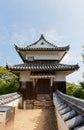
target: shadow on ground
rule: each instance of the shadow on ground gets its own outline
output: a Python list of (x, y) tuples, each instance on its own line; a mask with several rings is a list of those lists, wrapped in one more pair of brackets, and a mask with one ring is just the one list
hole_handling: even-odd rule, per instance
[(33, 130), (57, 130), (57, 127), (55, 115), (54, 108), (50, 108), (52, 109), (42, 109), (40, 116), (39, 116), (37, 121), (36, 124), (36, 128)]

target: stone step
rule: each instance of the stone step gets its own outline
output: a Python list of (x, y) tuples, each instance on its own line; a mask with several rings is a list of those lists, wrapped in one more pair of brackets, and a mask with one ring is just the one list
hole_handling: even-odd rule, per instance
[(54, 101), (50, 101), (42, 100), (41, 101), (35, 100), (34, 103), (34, 108), (49, 108), (54, 107), (53, 102)]
[(54, 106), (33, 106), (33, 109), (49, 109), (54, 108)]
[(52, 103), (54, 101), (50, 100), (34, 100), (34, 103), (40, 103), (38, 102), (45, 103)]
[(37, 100), (51, 100), (51, 98), (50, 94), (37, 94)]
[(51, 101), (41, 100), (26, 100), (26, 109), (30, 109), (35, 108), (33, 109), (44, 108), (53, 108), (54, 107), (52, 99)]

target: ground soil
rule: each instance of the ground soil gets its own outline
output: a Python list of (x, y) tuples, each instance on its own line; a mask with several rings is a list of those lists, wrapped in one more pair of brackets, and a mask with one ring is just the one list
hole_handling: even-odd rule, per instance
[(57, 130), (57, 126), (55, 116), (54, 109), (52, 108), (50, 109), (33, 109), (21, 110), (17, 110), (15, 116), (14, 126), (14, 130)]

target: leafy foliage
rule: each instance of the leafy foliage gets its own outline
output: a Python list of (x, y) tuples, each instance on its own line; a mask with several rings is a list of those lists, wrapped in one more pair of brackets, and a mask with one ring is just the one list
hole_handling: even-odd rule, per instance
[(18, 81), (18, 76), (17, 76), (14, 74), (10, 72), (5, 68), (4, 67), (0, 67), (0, 95), (3, 94), (11, 93), (17, 91), (19, 86)]
[[(82, 55), (83, 62), (84, 64), (84, 52)], [(84, 51), (84, 45), (83, 47), (83, 53)]]
[[(69, 95), (79, 98), (84, 99), (84, 83), (82, 83), (79, 85), (77, 85), (73, 83), (67, 83), (66, 86), (66, 93)], [(83, 84), (82, 86), (80, 85)]]
[[(84, 80), (82, 83), (81, 81), (79, 85), (77, 85), (73, 83), (67, 83), (66, 86), (66, 92), (69, 96), (70, 95), (74, 96), (78, 98), (84, 99)], [(83, 52), (82, 56), (83, 62), (84, 64), (84, 45), (83, 47)], [(84, 72), (83, 74), (83, 79), (84, 77)]]

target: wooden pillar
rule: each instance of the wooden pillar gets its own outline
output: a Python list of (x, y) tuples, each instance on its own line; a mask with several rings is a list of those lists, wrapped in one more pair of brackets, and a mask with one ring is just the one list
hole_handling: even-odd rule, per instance
[(26, 82), (22, 82), (21, 89), (21, 91), (23, 95), (23, 99), (26, 100)]
[(53, 97), (53, 78), (50, 78), (50, 90), (51, 100)]
[(37, 84), (38, 80), (36, 77), (35, 82), (35, 99), (37, 99), (38, 88)]
[(35, 81), (37, 80), (33, 79), (33, 99), (36, 99), (36, 96), (35, 85), (36, 82)]

